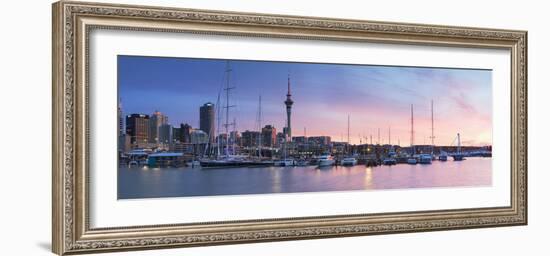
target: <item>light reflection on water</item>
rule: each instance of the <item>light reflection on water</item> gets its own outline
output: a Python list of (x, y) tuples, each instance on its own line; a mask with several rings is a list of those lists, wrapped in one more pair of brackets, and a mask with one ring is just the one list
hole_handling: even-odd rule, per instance
[(228, 195), (331, 191), (394, 189), (444, 187), (490, 186), (492, 178), (491, 171), (492, 158), (469, 158), (464, 161), (451, 161), (443, 162), (435, 161), (430, 165), (412, 165), (402, 164), (391, 166), (367, 167), (360, 165), (349, 167), (338, 166), (319, 169), (315, 166), (297, 167), (234, 168), (230, 169), (170, 168), (124, 167), (119, 168), (118, 179), (118, 199), (195, 196)]

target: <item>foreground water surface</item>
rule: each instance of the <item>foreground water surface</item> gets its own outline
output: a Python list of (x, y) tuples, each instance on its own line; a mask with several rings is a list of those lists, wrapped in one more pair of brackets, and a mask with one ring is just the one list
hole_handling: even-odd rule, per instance
[(174, 168), (120, 167), (118, 171), (118, 199), (197, 196), (228, 195), (279, 193), (333, 191), (366, 190), (418, 188), (448, 187), (491, 186), (492, 177), (492, 158), (469, 158), (464, 161), (454, 161), (450, 160), (446, 162), (433, 161), (431, 165), (412, 165), (402, 164), (390, 166), (367, 167), (360, 165), (349, 167), (337, 166), (320, 168), (316, 166), (300, 167), (275, 167), (253, 168), (212, 169), (190, 168)]

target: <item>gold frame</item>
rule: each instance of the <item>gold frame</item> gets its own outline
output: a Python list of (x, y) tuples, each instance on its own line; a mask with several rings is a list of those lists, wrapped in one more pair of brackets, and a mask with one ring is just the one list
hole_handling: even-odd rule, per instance
[[(306, 17), (138, 6), (103, 4), (61, 1), (53, 4), (53, 107), (53, 158), (52, 165), (53, 227), (52, 250), (59, 255), (89, 252), (192, 246), (330, 237), (489, 227), (527, 224), (527, 31), (519, 31), (427, 25)], [(93, 29), (114, 29), (235, 35), (257, 37), (295, 38), (314, 40), (332, 40), (446, 46), (507, 49), (511, 51), (511, 182), (511, 206), (505, 207), (369, 214), (237, 221), (91, 229), (88, 220), (88, 81), (88, 32)]]

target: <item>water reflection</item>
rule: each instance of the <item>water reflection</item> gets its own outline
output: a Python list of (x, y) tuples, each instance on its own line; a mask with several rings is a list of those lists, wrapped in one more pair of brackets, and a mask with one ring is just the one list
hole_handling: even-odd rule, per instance
[(470, 186), (487, 186), (492, 184), (491, 167), (492, 160), (488, 158), (470, 158), (465, 161), (456, 162), (452, 161), (443, 162), (435, 161), (430, 165), (409, 165), (403, 164), (392, 166), (366, 167), (362, 164), (351, 167), (338, 167), (318, 168), (314, 166), (300, 167), (237, 168), (233, 169), (217, 169), (203, 170), (199, 168), (120, 168), (118, 175), (118, 199), (165, 197), (254, 194), (302, 192), (337, 191), (387, 189)]

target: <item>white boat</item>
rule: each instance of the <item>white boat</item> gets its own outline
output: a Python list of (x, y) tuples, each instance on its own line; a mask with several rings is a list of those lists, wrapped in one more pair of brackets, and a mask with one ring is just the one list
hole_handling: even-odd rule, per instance
[(335, 164), (335, 162), (334, 158), (330, 155), (326, 154), (327, 155), (323, 155), (318, 158), (318, 166), (320, 167), (331, 166)]
[(384, 164), (382, 165), (395, 165), (397, 164), (397, 160), (394, 158), (385, 158), (382, 163)]
[(190, 161), (186, 163), (187, 168), (188, 167), (192, 167), (192, 168), (196, 167), (200, 167), (200, 161), (196, 160), (192, 161)]
[(438, 160), (441, 161), (447, 161), (447, 157), (448, 157), (447, 153), (445, 151), (441, 151), (440, 155), (438, 156)]
[(407, 164), (417, 164), (418, 162), (416, 158), (412, 157), (407, 159)]
[(419, 161), (417, 161), (421, 164), (431, 164), (432, 162), (432, 155), (430, 154), (420, 154), (419, 157)]
[(353, 157), (347, 157), (343, 159), (342, 158), (341, 165), (346, 166), (353, 166), (357, 164), (357, 159)]
[(287, 166), (294, 166), (295, 163), (293, 159), (282, 159), (274, 161), (274, 166), (286, 167)]

